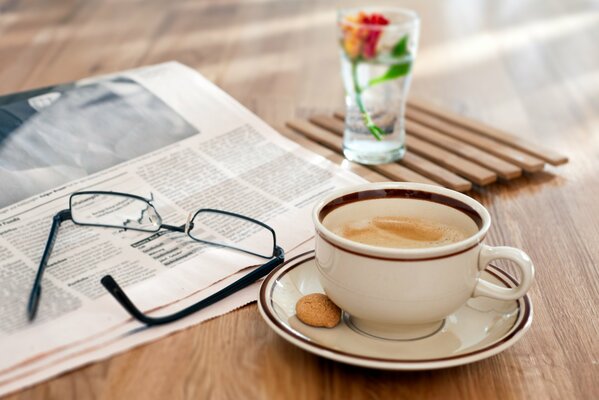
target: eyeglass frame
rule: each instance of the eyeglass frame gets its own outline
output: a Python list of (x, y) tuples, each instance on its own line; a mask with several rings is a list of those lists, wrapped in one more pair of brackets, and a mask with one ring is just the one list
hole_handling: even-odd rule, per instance
[[(247, 286), (271, 272), (274, 268), (285, 261), (285, 254), (283, 249), (277, 245), (275, 231), (269, 226), (262, 222), (244, 215), (222, 210), (207, 208), (198, 209), (185, 225), (177, 226), (162, 223), (162, 218), (152, 203), (153, 198), (149, 199), (133, 194), (108, 191), (78, 191), (71, 194), (69, 198), (69, 208), (60, 211), (52, 218), (52, 224), (44, 250), (30, 294), (27, 306), (28, 317), (31, 322), (35, 319), (41, 296), (41, 281), (58, 234), (58, 230), (62, 222), (69, 220), (80, 226), (92, 226), (155, 233), (163, 229), (184, 233), (194, 241), (220, 247), (228, 248), (270, 260), (224, 288), (192, 305), (172, 314), (160, 317), (152, 317), (139, 310), (129, 298), (111, 275), (105, 275), (100, 282), (115, 299), (132, 317), (149, 326), (160, 325), (176, 321), (215, 303)], [(95, 195), (104, 195), (121, 196), (141, 200), (149, 205), (160, 219), (160, 225), (154, 230), (99, 224), (82, 223), (74, 220), (71, 211), (74, 197), (81, 195)], [(193, 221), (200, 212), (209, 212), (236, 217), (259, 225), (266, 229), (273, 235), (273, 250), (271, 256), (265, 256), (251, 251), (220, 243), (211, 242), (193, 237), (190, 232), (193, 227)]]

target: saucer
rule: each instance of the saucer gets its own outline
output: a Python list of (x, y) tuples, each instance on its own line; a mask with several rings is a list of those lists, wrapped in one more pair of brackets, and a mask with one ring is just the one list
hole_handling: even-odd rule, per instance
[[(284, 339), (303, 349), (326, 358), (353, 365), (372, 368), (394, 370), (423, 370), (443, 368), (466, 364), (484, 359), (499, 353), (516, 343), (530, 327), (533, 315), (532, 303), (527, 295), (516, 301), (503, 301), (481, 297), (469, 299), (465, 305), (444, 320), (444, 324), (436, 333), (421, 339), (399, 341), (379, 338), (362, 333), (351, 325), (351, 321), (345, 313), (339, 325), (332, 329), (311, 327), (300, 322), (295, 315), (295, 304), (302, 296), (312, 293), (324, 293), (318, 275), (313, 251), (294, 258), (272, 271), (265, 279), (261, 287), (258, 303), (261, 314), (269, 326)], [(480, 276), (489, 281), (505, 287), (517, 287), (517, 281), (507, 273), (493, 266), (489, 266)]]

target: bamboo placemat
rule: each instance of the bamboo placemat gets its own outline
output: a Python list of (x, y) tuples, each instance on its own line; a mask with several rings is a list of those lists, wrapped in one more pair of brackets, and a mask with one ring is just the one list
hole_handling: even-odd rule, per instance
[[(441, 185), (462, 192), (470, 191), (474, 185), (485, 186), (495, 182), (508, 181), (519, 177), (524, 173), (533, 173), (543, 170), (546, 164), (557, 166), (568, 162), (567, 157), (537, 144), (529, 142), (519, 137), (432, 105), (420, 100), (409, 100), (406, 110), (406, 143), (408, 150), (402, 160), (396, 163), (368, 166), (373, 170), (392, 180), (418, 182)], [(342, 138), (344, 127), (344, 116), (341, 112), (333, 115), (316, 115), (307, 120), (297, 119), (287, 122), (287, 126), (315, 142), (342, 154)]]

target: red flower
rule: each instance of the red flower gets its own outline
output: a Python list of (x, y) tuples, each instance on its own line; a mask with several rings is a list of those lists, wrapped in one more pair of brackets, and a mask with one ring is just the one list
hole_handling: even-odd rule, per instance
[[(382, 33), (382, 29), (378, 28), (365, 27), (366, 32), (366, 36), (363, 47), (362, 51), (362, 55), (366, 58), (374, 58), (376, 55), (377, 44)], [(378, 25), (383, 26), (389, 24), (389, 22), (383, 15), (374, 13), (370, 16), (365, 16), (362, 24), (369, 25)]]
[(342, 44), (349, 57), (353, 59), (360, 55), (366, 59), (370, 59), (376, 57), (378, 42), (382, 33), (382, 26), (389, 25), (389, 20), (380, 14), (374, 13), (369, 15), (363, 12), (361, 12), (354, 16), (348, 16), (344, 19), (349, 23), (343, 25), (344, 36)]

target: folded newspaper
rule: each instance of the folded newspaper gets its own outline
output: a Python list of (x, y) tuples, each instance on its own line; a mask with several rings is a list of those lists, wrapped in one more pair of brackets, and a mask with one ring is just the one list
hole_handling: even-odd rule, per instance
[[(315, 201), (330, 190), (364, 181), (288, 140), (194, 70), (173, 62), (0, 98), (0, 214), (0, 395), (26, 387), (65, 371), (108, 356), (232, 310), (256, 299), (257, 285), (253, 285), (215, 305), (175, 323), (144, 330), (104, 291), (99, 279), (108, 273), (114, 276), (141, 309), (153, 315), (167, 314), (202, 299), (243, 275), (248, 267), (261, 263), (256, 257), (222, 248), (202, 247), (181, 233), (149, 233), (79, 226), (67, 221), (61, 226), (43, 282), (43, 293), (37, 317), (32, 323), (27, 319), (26, 304), (54, 214), (68, 207), (69, 194), (82, 190), (120, 191), (152, 198), (166, 223), (183, 225), (189, 213), (201, 208), (215, 208), (243, 214), (267, 223), (276, 230), (278, 243), (290, 255), (309, 248), (313, 234), (310, 212)], [(249, 232), (239, 239), (249, 244), (258, 239)]]

